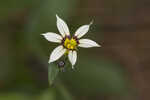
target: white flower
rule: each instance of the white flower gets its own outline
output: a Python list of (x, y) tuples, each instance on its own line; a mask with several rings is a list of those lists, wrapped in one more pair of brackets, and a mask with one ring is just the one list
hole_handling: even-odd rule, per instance
[(71, 62), (72, 66), (72, 68), (75, 64), (77, 60), (77, 49), (78, 45), (80, 47), (86, 48), (95, 47), (100, 47), (100, 45), (93, 41), (89, 39), (79, 39), (83, 36), (88, 32), (89, 28), (92, 23), (91, 23), (88, 25), (84, 25), (79, 28), (75, 33), (73, 37), (70, 36), (70, 33), (67, 25), (61, 18), (56, 15), (57, 21), (57, 27), (61, 35), (59, 35), (55, 33), (51, 32), (48, 32), (44, 34), (42, 34), (47, 40), (51, 42), (60, 43), (60, 45), (53, 50), (50, 56), (49, 63), (53, 62), (57, 60), (65, 54), (65, 53), (68, 54), (69, 61)]

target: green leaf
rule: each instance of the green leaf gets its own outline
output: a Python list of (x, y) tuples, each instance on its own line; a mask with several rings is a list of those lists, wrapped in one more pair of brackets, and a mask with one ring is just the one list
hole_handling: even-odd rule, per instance
[(59, 71), (58, 67), (52, 63), (50, 65), (49, 63), (48, 70), (48, 76), (49, 84), (52, 85)]

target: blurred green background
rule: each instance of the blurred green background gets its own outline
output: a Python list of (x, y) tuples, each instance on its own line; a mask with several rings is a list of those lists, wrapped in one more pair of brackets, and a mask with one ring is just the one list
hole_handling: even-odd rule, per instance
[[(0, 100), (150, 100), (150, 81), (149, 77), (150, 73), (149, 63), (150, 55), (149, 51), (150, 49), (149, 42), (150, 44), (150, 12), (149, 14), (150, 6), (150, 2), (146, 0), (141, 1), (139, 0), (70, 0), (0, 0), (0, 66)], [(58, 32), (56, 25), (56, 14), (66, 21), (72, 34), (74, 33), (77, 28), (84, 24), (89, 24), (90, 20), (94, 20), (94, 24), (91, 27), (91, 29), (85, 37), (92, 39), (103, 46), (101, 48), (79, 49), (77, 62), (75, 70), (67, 70), (58, 74), (57, 78), (52, 86), (50, 88), (48, 81), (48, 60), (51, 52), (58, 44), (50, 43), (39, 34), (46, 32)]]

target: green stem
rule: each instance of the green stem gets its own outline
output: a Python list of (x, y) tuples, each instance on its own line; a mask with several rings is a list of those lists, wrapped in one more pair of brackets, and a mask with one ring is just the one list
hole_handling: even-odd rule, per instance
[(73, 96), (71, 94), (67, 89), (63, 83), (59, 80), (57, 84), (58, 89), (64, 97), (64, 100), (75, 100)]

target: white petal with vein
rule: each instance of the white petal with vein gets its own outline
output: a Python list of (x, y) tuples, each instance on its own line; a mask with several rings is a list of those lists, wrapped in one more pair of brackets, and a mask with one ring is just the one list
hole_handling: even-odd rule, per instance
[(57, 15), (56, 14), (57, 22), (57, 27), (60, 33), (63, 37), (66, 35), (70, 35), (69, 29), (66, 23)]
[(73, 68), (74, 64), (75, 65), (77, 58), (77, 52), (75, 51), (69, 51), (68, 57), (70, 62), (71, 62)]
[(52, 52), (50, 56), (49, 63), (53, 62), (57, 60), (62, 56), (63, 56), (66, 51), (66, 50), (63, 46), (59, 46), (55, 48)]
[(62, 39), (63, 38), (59, 35), (55, 33), (49, 32), (48, 33), (42, 34), (48, 41), (53, 42), (60, 43)]
[(80, 39), (79, 42), (79, 47), (87, 48), (94, 47), (99, 47), (101, 46), (94, 41), (89, 39)]
[(75, 36), (77, 36), (77, 38), (81, 38), (83, 36), (87, 33), (89, 29), (91, 24), (92, 24), (92, 22), (88, 25), (84, 25), (78, 28), (76, 32), (75, 31)]

